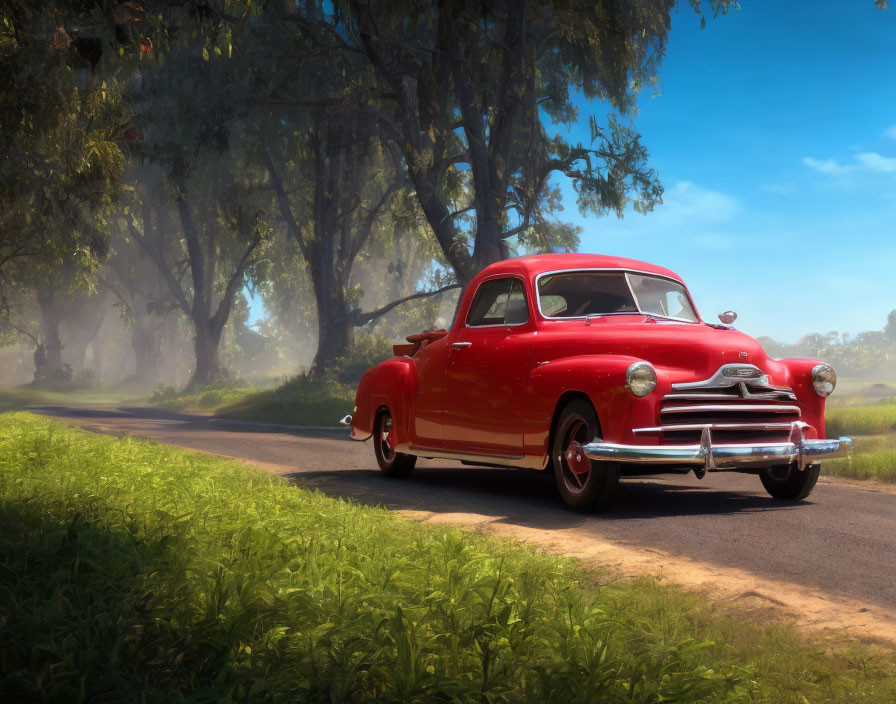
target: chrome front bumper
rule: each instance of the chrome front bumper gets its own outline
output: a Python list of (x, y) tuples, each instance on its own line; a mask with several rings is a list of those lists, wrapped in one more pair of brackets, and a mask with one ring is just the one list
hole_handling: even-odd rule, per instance
[(795, 462), (800, 471), (810, 464), (846, 456), (852, 449), (852, 439), (847, 437), (836, 439), (805, 439), (801, 423), (793, 423), (789, 442), (730, 444), (712, 444), (712, 425), (703, 426), (700, 443), (693, 445), (623, 445), (600, 442), (591, 442), (578, 447), (591, 460), (636, 463), (672, 464), (693, 466), (700, 477), (706, 471), (720, 471), (752, 467), (759, 468)]

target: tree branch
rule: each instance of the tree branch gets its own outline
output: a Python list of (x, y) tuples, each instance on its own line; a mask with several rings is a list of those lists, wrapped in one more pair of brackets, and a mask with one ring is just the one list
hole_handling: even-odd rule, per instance
[(172, 295), (185, 314), (190, 315), (192, 307), (186, 297), (179, 281), (174, 277), (174, 273), (168, 265), (164, 253), (149, 244), (146, 239), (137, 229), (133, 224), (129, 222), (128, 227), (130, 233), (153, 260), (165, 280)]
[(266, 148), (262, 148), (261, 152), (272, 180), (276, 197), (281, 214), (284, 219), (291, 234), (298, 245), (301, 252), (306, 261), (310, 260), (311, 253), (307, 245), (302, 237), (301, 231), (292, 211), (287, 194), (284, 188), (282, 179), (277, 171), (275, 164), (269, 152)]
[(393, 182), (384, 192), (379, 200), (370, 210), (365, 217), (362, 225), (359, 229), (357, 235), (352, 243), (347, 259), (348, 266), (350, 267), (363, 245), (368, 240), (374, 224), (381, 210), (389, 203), (400, 188), (399, 183)]
[(356, 327), (367, 323), (387, 313), (402, 304), (413, 300), (431, 297), (445, 292), (452, 289), (461, 288), (461, 283), (453, 283), (433, 291), (425, 292), (418, 292), (393, 301), (386, 305), (373, 311), (363, 313), (358, 311), (353, 313), (353, 322)]
[(234, 298), (239, 287), (242, 283), (245, 270), (250, 258), (255, 250), (261, 242), (261, 237), (256, 235), (242, 256), (237, 266), (229, 279), (223, 296), (217, 310), (212, 319), (214, 325), (222, 328), (228, 319)]

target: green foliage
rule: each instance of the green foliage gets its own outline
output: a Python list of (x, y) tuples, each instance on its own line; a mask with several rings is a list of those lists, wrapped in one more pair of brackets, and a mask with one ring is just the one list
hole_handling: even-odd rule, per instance
[(274, 388), (245, 385), (234, 379), (227, 380), (182, 391), (168, 386), (158, 386), (149, 401), (155, 405), (177, 410), (206, 410), (225, 417), (296, 425), (337, 426), (338, 420), (350, 410), (354, 399), (354, 390), (361, 376), (367, 369), (392, 356), (392, 342), (370, 334), (363, 334), (358, 336), (346, 356), (338, 359), (324, 372), (318, 370), (295, 375)]
[(174, 410), (213, 410), (225, 405), (231, 404), (243, 399), (248, 395), (262, 391), (261, 387), (241, 385), (236, 379), (227, 379), (211, 384), (192, 387), (189, 391), (179, 390), (171, 386), (161, 385), (157, 386), (149, 400), (151, 404)]
[(392, 344), (390, 340), (370, 334), (355, 335), (354, 343), (348, 350), (346, 355), (336, 361), (334, 368), (336, 378), (341, 382), (355, 388), (361, 377), (368, 369), (393, 356)]
[(217, 409), (215, 413), (225, 417), (294, 425), (325, 426), (338, 426), (338, 421), (351, 409), (354, 399), (354, 389), (341, 382), (334, 372), (310, 372), (296, 375), (274, 389), (245, 393), (241, 399)]
[(61, 261), (77, 261), (86, 276), (105, 253), (111, 207), (118, 194), (124, 159), (120, 144), (128, 113), (121, 100), (118, 77), (107, 62), (99, 63), (104, 38), (69, 36), (73, 26), (101, 27), (101, 9), (90, 3), (35, 3), (13, 0), (0, 6), (0, 154), (0, 267), (4, 268), (0, 282), (7, 286), (9, 278), (40, 282)]
[(72, 701), (537, 702), (793, 702), (892, 702), (896, 677), (891, 659), (856, 648), (852, 659), (828, 656), (785, 631), (710, 616), (700, 600), (647, 581), (601, 583), (602, 575), (584, 572), (576, 563), (519, 546), (396, 518), (390, 511), (328, 498), (236, 463), (134, 439), (96, 436), (32, 416), (7, 414), (0, 424), (0, 590), (0, 691), (13, 700)]
[[(562, 238), (570, 233), (552, 232), (545, 217), (552, 212), (550, 177), (556, 172), (573, 179), (583, 211), (622, 213), (629, 202), (643, 213), (661, 201), (663, 189), (647, 163), (647, 152), (630, 120), (638, 92), (656, 79), (664, 54), (675, 0), (649, 0), (633, 3), (574, 0), (567, 2), (530, 2), (526, 5), (399, 0), (389, 3), (336, 3), (330, 12), (324, 2), (317, 17), (311, 16), (303, 24), (366, 58), (375, 71), (376, 83), (352, 98), (358, 113), (376, 122), (385, 135), (397, 143), (418, 198), (445, 257), (462, 281), (467, 281), (482, 267), (506, 256), (510, 246), (531, 248), (552, 233)], [(544, 119), (567, 126), (580, 118), (571, 96), (578, 92), (611, 110), (604, 120), (591, 117), (591, 141), (585, 145), (547, 134)], [(733, 2), (721, 0), (707, 3), (715, 13), (725, 12)], [(690, 5), (699, 11), (703, 3), (693, 0)]]

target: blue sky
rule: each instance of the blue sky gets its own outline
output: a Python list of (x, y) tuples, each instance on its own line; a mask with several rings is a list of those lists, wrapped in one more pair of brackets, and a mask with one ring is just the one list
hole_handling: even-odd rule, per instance
[[(896, 9), (879, 11), (870, 0), (743, 0), (741, 10), (708, 22), (701, 31), (698, 17), (685, 6), (674, 18), (658, 94), (642, 93), (634, 119), (666, 190), (663, 204), (646, 217), (630, 212), (622, 220), (580, 216), (570, 184), (561, 184), (567, 206), (560, 218), (583, 226), (581, 251), (634, 257), (670, 267), (684, 277), (704, 318), (712, 320), (725, 309), (739, 312), (738, 327), (754, 336), (766, 335), (791, 343), (808, 332), (879, 330), (896, 303)], [(604, 113), (582, 101), (580, 126), (572, 130), (574, 141), (588, 141), (588, 115)], [(252, 305), (252, 321), (264, 314), (258, 298)]]
[[(709, 21), (702, 31), (697, 17), (687, 8), (674, 17), (658, 95), (642, 94), (635, 120), (666, 190), (664, 204), (646, 216), (628, 212), (623, 220), (580, 216), (570, 187), (564, 185), (566, 209), (560, 216), (583, 227), (581, 250), (645, 259), (674, 269), (685, 278), (706, 320), (731, 307), (739, 313), (738, 328), (791, 343), (808, 332), (847, 331), (853, 333), (883, 327), (887, 313), (896, 307), (896, 10), (878, 11), (871, 0), (829, 0), (789, 2), (746, 1), (740, 11)], [(587, 142), (588, 104), (581, 104), (581, 125), (573, 137)]]

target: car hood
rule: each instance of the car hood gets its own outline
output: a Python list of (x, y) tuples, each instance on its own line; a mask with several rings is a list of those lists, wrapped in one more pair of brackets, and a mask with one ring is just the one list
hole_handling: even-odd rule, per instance
[(678, 380), (709, 378), (722, 364), (735, 363), (752, 364), (769, 373), (777, 371), (777, 364), (766, 353), (757, 340), (735, 329), (714, 327), (704, 323), (682, 323), (673, 321), (645, 320), (634, 321), (630, 318), (608, 317), (597, 320), (593, 319), (588, 327), (582, 320), (570, 321), (545, 321), (546, 345), (548, 351), (556, 345), (561, 357), (570, 354), (615, 354), (640, 358), (668, 371)]

